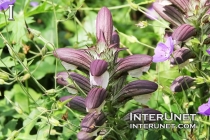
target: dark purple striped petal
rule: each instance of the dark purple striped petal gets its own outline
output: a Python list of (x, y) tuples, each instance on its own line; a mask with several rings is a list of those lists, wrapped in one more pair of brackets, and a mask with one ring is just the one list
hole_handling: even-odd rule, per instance
[(142, 95), (144, 94), (148, 94), (153, 92), (157, 90), (158, 86), (156, 83), (150, 81), (144, 80), (138, 80), (131, 82), (124, 86), (121, 90), (118, 95), (115, 96), (118, 98), (119, 102), (120, 101), (131, 98), (134, 96)]
[(195, 27), (192, 26), (188, 24), (183, 24), (176, 29), (174, 31), (172, 35), (173, 40), (180, 41), (184, 41), (195, 35), (196, 35), (196, 31)]
[(193, 85), (194, 81), (194, 79), (192, 77), (188, 76), (180, 76), (176, 78), (173, 82), (170, 88), (172, 90), (170, 91), (176, 92), (180, 92), (189, 88)]
[(127, 72), (131, 70), (132, 70), (143, 67), (149, 65), (152, 61), (152, 57), (148, 55), (143, 55), (138, 54), (134, 55), (131, 55), (119, 60), (118, 64), (117, 65), (116, 71), (116, 75)]
[(173, 57), (171, 57), (170, 62), (172, 65), (176, 65), (184, 63), (186, 61), (191, 58), (195, 56), (193, 52), (189, 49), (185, 47), (184, 47), (182, 48), (181, 48), (177, 50), (176, 49), (173, 53)]
[(85, 51), (81, 50), (77, 50), (70, 48), (60, 48), (55, 51), (54, 52), (54, 56), (67, 63), (75, 65), (81, 68), (89, 71), (91, 61), (92, 61), (91, 57), (86, 54)]
[(94, 109), (99, 107), (104, 101), (107, 95), (107, 93), (105, 89), (101, 88), (92, 88), (88, 94), (86, 98), (85, 104), (87, 109)]

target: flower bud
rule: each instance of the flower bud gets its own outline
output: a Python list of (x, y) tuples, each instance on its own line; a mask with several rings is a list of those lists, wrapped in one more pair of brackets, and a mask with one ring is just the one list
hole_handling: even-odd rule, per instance
[(98, 110), (99, 113), (100, 111), (100, 110), (107, 95), (107, 93), (105, 89), (101, 88), (92, 88), (89, 92), (86, 98), (85, 104), (88, 112), (90, 111), (92, 112), (94, 110)]
[(189, 49), (185, 47), (184, 47), (182, 48), (181, 48), (177, 50), (176, 49), (173, 53), (173, 57), (171, 57), (170, 62), (173, 66), (174, 65), (181, 64), (185, 62), (189, 59), (195, 56), (193, 52)]
[(112, 39), (113, 26), (112, 17), (111, 13), (108, 8), (104, 7), (103, 7), (98, 13), (96, 20), (96, 34), (98, 42), (104, 37), (104, 38), (106, 42), (105, 42), (107, 45), (108, 47), (111, 43), (111, 37)]
[[(137, 109), (133, 111), (132, 111), (122, 118), (129, 123), (134, 124), (132, 123), (136, 124), (140, 124), (145, 123), (143, 124), (155, 122), (160, 120), (159, 119), (157, 116), (158, 116), (157, 114), (162, 114), (161, 112), (150, 108), (139, 108), (141, 109)], [(137, 114), (135, 115), (137, 116), (142, 120), (135, 119), (133, 118), (133, 114)], [(154, 115), (152, 117), (153, 120), (152, 121), (149, 117), (149, 114), (156, 114)], [(146, 114), (148, 115), (144, 115), (144, 116), (140, 114)]]
[(173, 82), (170, 88), (172, 90), (170, 91), (177, 92), (182, 92), (180, 91), (185, 90), (192, 86), (194, 82), (194, 79), (192, 77), (188, 76), (180, 76), (176, 78)]
[(69, 102), (65, 105), (72, 109), (82, 112), (86, 113), (85, 100), (85, 98), (78, 96), (63, 96), (65, 97), (61, 97), (59, 100), (62, 102), (68, 101)]
[(158, 14), (164, 19), (175, 26), (178, 26), (184, 23), (183, 19), (182, 19), (183, 14), (177, 10), (177, 9), (172, 6), (168, 5), (164, 6), (158, 3), (158, 2), (154, 2), (156, 3), (153, 3), (153, 7)]
[(82, 69), (89, 70), (91, 61), (92, 61), (90, 57), (91, 56), (89, 56), (84, 52), (86, 51), (81, 50), (77, 50), (70, 48), (60, 48), (54, 51), (54, 56), (67, 63), (77, 66)]
[(2, 79), (6, 81), (9, 80), (9, 75), (7, 73), (1, 72), (0, 73), (0, 79)]
[(210, 44), (210, 33), (204, 41), (203, 44)]
[(113, 47), (119, 48), (120, 43), (120, 39), (118, 34), (115, 30), (112, 35), (111, 45), (112, 44), (115, 46)]
[(196, 35), (196, 29), (192, 26), (188, 24), (183, 24), (176, 29), (174, 31), (172, 35), (173, 40), (180, 41), (184, 41), (195, 35)]
[(54, 126), (60, 126), (60, 122), (54, 118), (53, 117), (49, 118), (50, 125), (51, 124)]
[(31, 77), (29, 73), (26, 73), (22, 78), (21, 76), (21, 81), (25, 81), (29, 79)]
[(47, 47), (43, 47), (41, 50), (41, 54), (44, 56), (47, 52), (48, 51)]
[(97, 112), (94, 112), (90, 113), (84, 117), (80, 125), (81, 126), (81, 130), (89, 133), (95, 131), (96, 129), (104, 124), (106, 120), (105, 114), (102, 112), (99, 114), (95, 113)]

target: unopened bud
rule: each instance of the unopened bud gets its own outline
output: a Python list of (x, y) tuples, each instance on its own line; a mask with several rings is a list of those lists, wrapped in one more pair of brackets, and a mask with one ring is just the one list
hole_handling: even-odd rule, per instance
[(55, 94), (56, 92), (56, 90), (54, 89), (49, 89), (51, 90), (47, 90), (46, 93), (46, 94), (51, 95)]
[(25, 81), (29, 79), (30, 78), (30, 74), (28, 73), (24, 75), (21, 79), (21, 81)]
[(57, 120), (52, 117), (52, 118), (49, 119), (49, 122), (54, 126), (59, 126), (60, 124), (58, 120)]
[(9, 75), (3, 72), (0, 72), (0, 79), (2, 79), (6, 81), (9, 80)]

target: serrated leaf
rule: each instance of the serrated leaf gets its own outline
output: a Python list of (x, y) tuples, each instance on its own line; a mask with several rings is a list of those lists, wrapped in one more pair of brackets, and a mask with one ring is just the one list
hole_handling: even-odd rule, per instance
[(3, 30), (3, 32), (7, 32), (7, 29), (12, 32), (11, 37), (10, 39), (15, 42), (18, 43), (20, 43), (22, 40), (27, 41), (28, 41), (27, 34), (28, 34), (26, 29), (25, 22), (25, 20), (27, 24), (29, 24), (33, 22), (34, 22), (33, 19), (33, 17), (31, 17), (25, 18), (23, 12), (20, 12), (15, 18), (15, 20), (9, 23), (8, 27)]

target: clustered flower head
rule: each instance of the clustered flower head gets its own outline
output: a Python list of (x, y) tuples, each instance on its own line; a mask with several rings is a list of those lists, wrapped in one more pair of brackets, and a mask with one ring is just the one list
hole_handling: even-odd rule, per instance
[[(61, 85), (66, 86), (69, 92), (77, 95), (71, 95), (60, 98), (61, 102), (70, 101), (65, 105), (72, 109), (85, 113), (87, 115), (82, 120), (80, 125), (81, 129), (77, 136), (79, 140), (91, 140), (98, 136), (101, 130), (105, 131), (105, 126), (111, 126), (114, 120), (119, 119), (129, 123), (126, 117), (120, 117), (117, 115), (117, 111), (128, 101), (135, 97), (150, 94), (157, 90), (158, 86), (156, 83), (145, 80), (135, 80), (129, 83), (126, 82), (126, 78), (129, 74), (133, 77), (139, 77), (143, 72), (148, 70), (152, 60), (152, 56), (137, 54), (128, 56), (124, 58), (118, 58), (118, 52), (124, 50), (124, 48), (120, 48), (120, 39), (118, 33), (114, 30), (113, 25), (111, 12), (104, 6), (98, 13), (96, 21), (96, 32), (97, 44), (86, 49), (60, 48), (54, 51), (54, 55), (61, 60), (61, 62), (67, 71), (58, 73), (57, 76), (57, 83)], [(148, 108), (146, 109), (142, 108), (136, 111), (143, 114), (145, 111), (151, 113), (159, 113), (161, 112)], [(80, 74), (73, 72), (73, 70), (80, 71)], [(124, 116), (127, 114), (125, 111)], [(118, 123), (114, 124), (118, 126)]]

